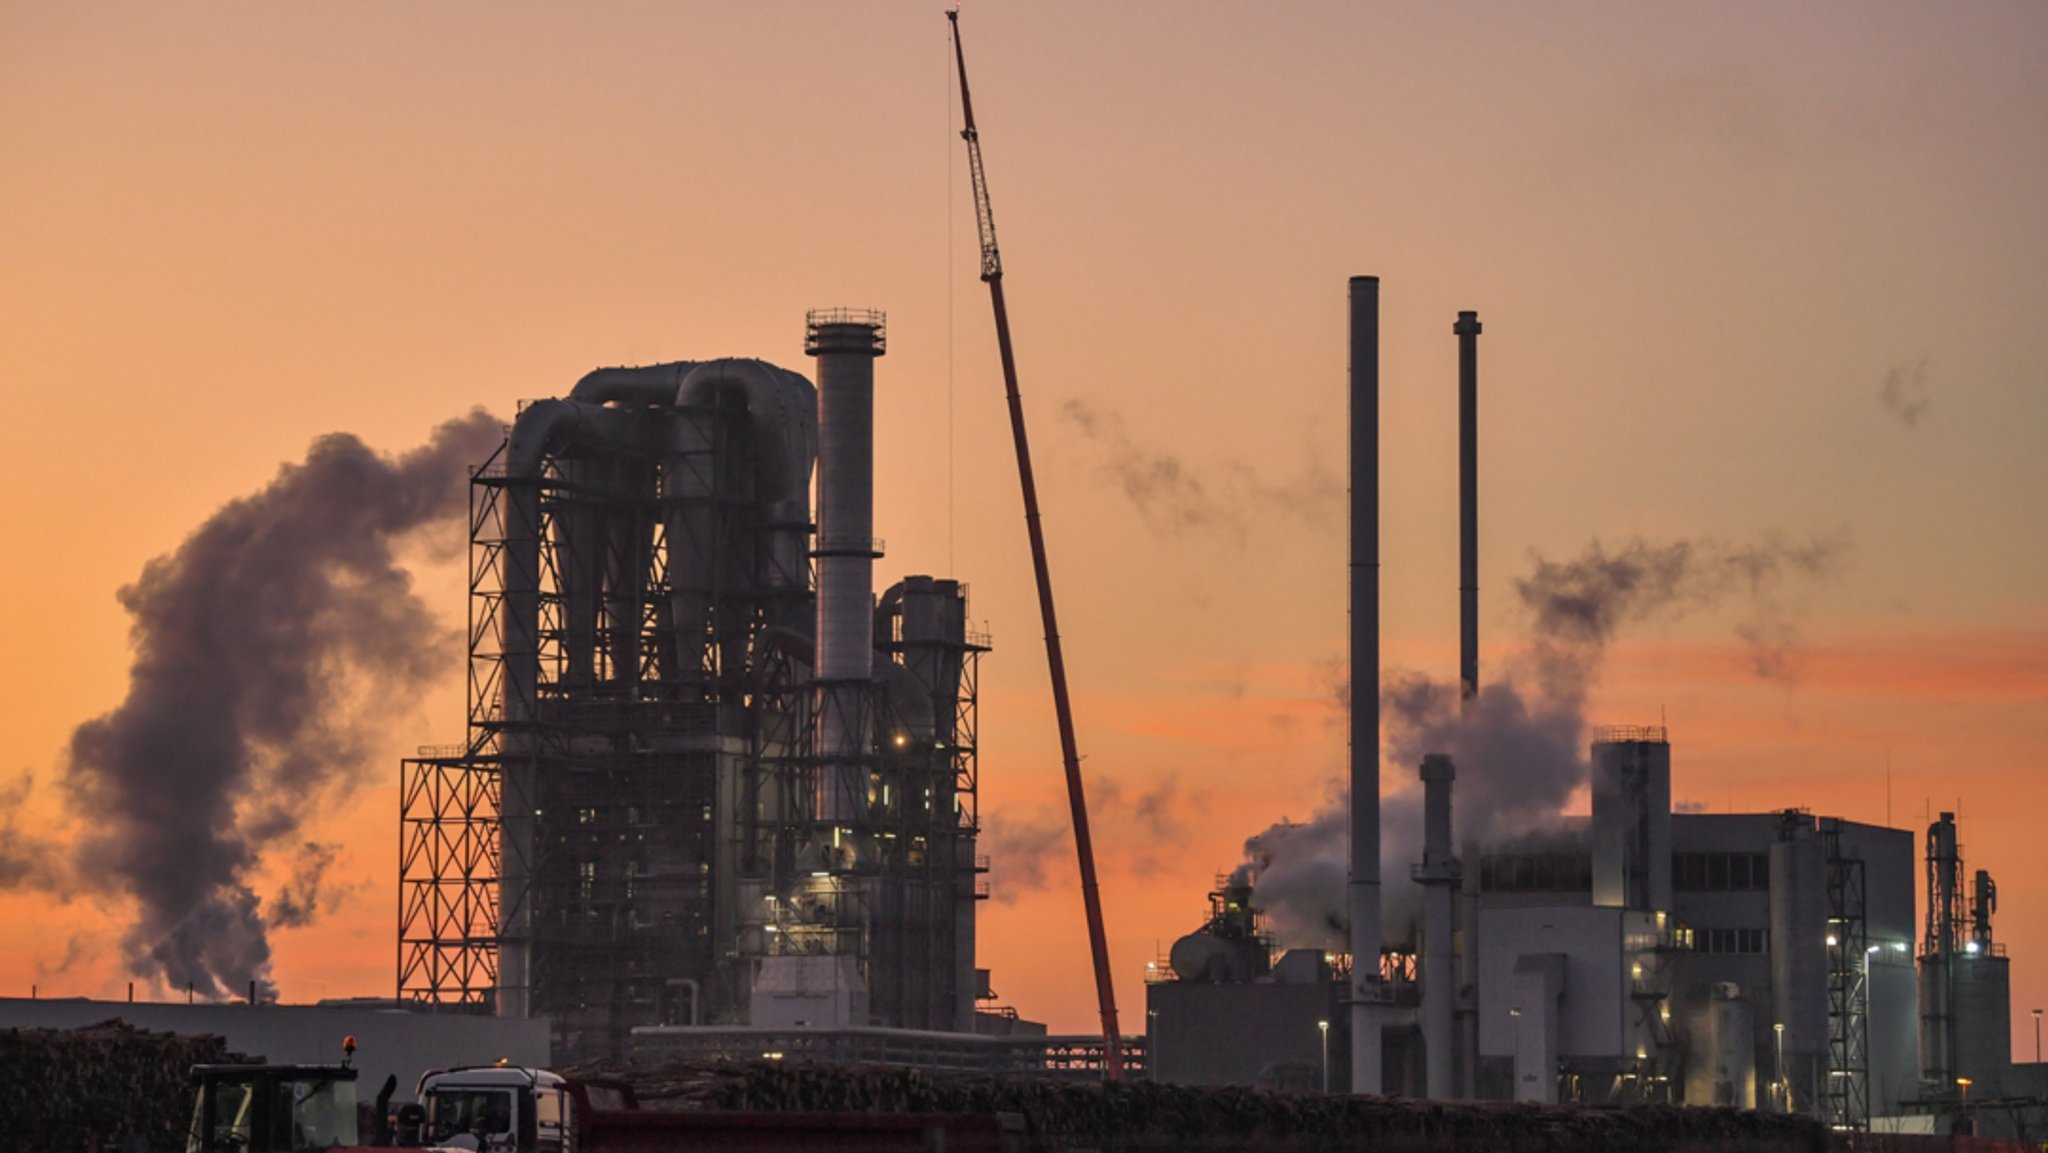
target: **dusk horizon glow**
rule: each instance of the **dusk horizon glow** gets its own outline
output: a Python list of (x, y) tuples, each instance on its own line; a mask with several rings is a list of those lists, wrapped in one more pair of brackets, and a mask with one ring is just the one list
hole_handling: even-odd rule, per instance
[[(1261, 829), (1327, 809), (1346, 773), (1345, 278), (1381, 277), (1384, 665), (1448, 683), (1457, 675), (1456, 312), (1479, 311), (1481, 683), (1527, 685), (1539, 630), (1520, 585), (1547, 563), (1685, 544), (1696, 559), (1807, 553), (1826, 560), (1773, 579), (1699, 586), (1617, 625), (1585, 687), (1585, 723), (1669, 725), (1674, 799), (1700, 812), (1809, 811), (1912, 831), (1955, 810), (1968, 866), (1999, 877), (1999, 938), (2011, 947), (2014, 1052), (2031, 1056), (2032, 1008), (2048, 1002), (2048, 784), (2048, 213), (2048, 8), (2019, 3), (1650, 9), (1611, 5), (1252, 9), (969, 4), (962, 16), (996, 212), (1126, 1032), (1143, 1032), (1145, 966), (1204, 919), (1206, 894)], [(136, 651), (121, 593), (223, 507), (259, 491), (335, 432), (397, 458), (478, 407), (502, 420), (599, 366), (754, 356), (806, 374), (804, 311), (842, 305), (888, 311), (888, 354), (875, 368), (877, 582), (923, 573), (966, 581), (973, 625), (994, 633), (981, 681), (981, 802), (995, 898), (981, 907), (979, 958), (1004, 1003), (1065, 1033), (1098, 1027), (1065, 795), (942, 8), (621, 4), (598, 15), (541, 5), (277, 6), (249, 2), (175, 13), (144, 4), (18, 6), (0, 19), (12, 66), (0, 70), (1, 304), (9, 555), (0, 595), (16, 656), (0, 674), (13, 743), (0, 780), (0, 996), (119, 996), (135, 975), (121, 944), (139, 910), (79, 848), (109, 831), (72, 772), (73, 732), (122, 705)], [(324, 846), (319, 899), (270, 933), (271, 972), (287, 1000), (393, 993), (399, 758), (462, 737), (466, 526), (445, 516), (394, 530), (392, 561), (432, 617), (388, 683), (340, 678), (352, 745), (292, 836), (262, 843), (248, 877), (270, 912)], [(1416, 764), (1386, 760), (1387, 796), (1415, 791)]]

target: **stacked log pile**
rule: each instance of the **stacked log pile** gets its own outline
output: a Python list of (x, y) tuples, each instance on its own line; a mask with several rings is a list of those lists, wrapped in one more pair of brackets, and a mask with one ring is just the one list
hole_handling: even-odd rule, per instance
[(1375, 1153), (1442, 1153), (1479, 1149), (1516, 1153), (1821, 1153), (1829, 1144), (1826, 1128), (1808, 1118), (1724, 1109), (1653, 1106), (1611, 1108), (1427, 1102), (1168, 1085), (1145, 1082), (1098, 1085), (1032, 1079), (934, 1075), (899, 1069), (859, 1069), (780, 1063), (682, 1063), (653, 1066), (586, 1065), (566, 1072), (575, 1077), (624, 1080), (648, 1109), (876, 1113), (1016, 1113), (1025, 1116), (1035, 1147), (1048, 1153), (1243, 1150), (1261, 1153), (1364, 1151)]
[(0, 1029), (0, 1153), (95, 1153), (100, 1150), (145, 1153), (182, 1151), (194, 1094), (188, 1071), (195, 1064), (240, 1061), (219, 1037), (157, 1034), (130, 1027), (117, 1019), (76, 1030), (42, 1029)]

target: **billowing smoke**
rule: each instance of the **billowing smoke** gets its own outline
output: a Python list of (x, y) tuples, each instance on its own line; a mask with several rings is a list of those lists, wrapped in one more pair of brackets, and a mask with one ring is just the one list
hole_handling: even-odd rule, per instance
[(65, 778), (71, 806), (91, 833), (76, 847), (76, 874), (103, 894), (132, 901), (135, 913), (122, 941), (132, 971), (211, 998), (269, 984), (271, 927), (305, 924), (321, 905), (320, 884), (332, 855), (300, 853), (295, 880), (269, 909), (251, 886), (264, 851), (293, 841), (306, 820), (356, 787), (376, 750), (377, 719), (403, 713), (422, 684), (448, 668), (451, 637), (416, 594), (394, 551), (409, 535), (427, 528), (458, 528), (467, 502), (467, 468), (485, 458), (504, 436), (500, 422), (480, 410), (437, 429), (427, 445), (397, 458), (380, 456), (350, 434), (325, 435), (261, 491), (226, 505), (118, 595), (131, 616), (134, 655), (127, 696), (116, 709), (75, 729)]
[(1195, 465), (1174, 454), (1138, 445), (1120, 414), (1077, 397), (1063, 404), (1060, 415), (1106, 454), (1101, 470), (1129, 500), (1149, 530), (1169, 537), (1196, 530), (1218, 530), (1242, 541), (1260, 519), (1274, 515), (1293, 517), (1312, 526), (1327, 526), (1337, 518), (1345, 492), (1345, 483), (1335, 470), (1309, 452), (1298, 474), (1276, 484), (1243, 461), (1233, 459)]
[(332, 911), (339, 897), (326, 875), (337, 858), (337, 846), (306, 841), (299, 849), (291, 878), (268, 903), (267, 920), (271, 928), (296, 928), (312, 924), (318, 917)]
[[(1735, 632), (1748, 648), (1754, 672), (1783, 680), (1794, 670), (1798, 633), (1786, 601), (1790, 589), (1831, 574), (1845, 549), (1840, 541), (1787, 542), (1773, 538), (1744, 549), (1709, 540), (1657, 543), (1634, 539), (1611, 551), (1596, 540), (1577, 558), (1555, 562), (1539, 556), (1515, 588), (1530, 629), (1502, 678), (1483, 683), (1478, 695), (1461, 709), (1456, 681), (1395, 669), (1383, 677), (1384, 780), (1397, 788), (1412, 780), (1427, 753), (1448, 753), (1457, 766), (1454, 811), (1458, 843), (1498, 844), (1544, 835), (1589, 779), (1587, 697), (1599, 680), (1608, 646), (1625, 628), (1733, 605)], [(1280, 823), (1249, 839), (1239, 877), (1255, 882), (1255, 902), (1282, 946), (1343, 948), (1346, 925), (1344, 888), (1348, 874), (1348, 798), (1341, 789), (1307, 824)], [(1398, 939), (1419, 909), (1419, 890), (1407, 881), (1409, 866), (1421, 858), (1421, 793), (1412, 787), (1382, 799), (1382, 872), (1386, 930)], [(1338, 686), (1339, 703), (1348, 703), (1349, 684)]]
[(1025, 893), (1045, 889), (1049, 883), (1049, 871), (1062, 848), (1071, 852), (1072, 839), (1066, 815), (1049, 810), (1013, 811), (985, 816), (979, 843), (988, 852), (992, 877), (989, 896), (999, 904), (1013, 903)]
[(60, 885), (61, 861), (54, 847), (46, 840), (22, 828), (20, 817), (33, 790), (34, 775), (25, 773), (14, 781), (0, 786), (0, 890), (24, 888), (54, 889)]

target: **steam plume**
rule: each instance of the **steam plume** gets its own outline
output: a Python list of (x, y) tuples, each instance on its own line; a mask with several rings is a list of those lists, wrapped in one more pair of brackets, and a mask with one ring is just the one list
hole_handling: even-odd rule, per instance
[(251, 981), (269, 987), (269, 927), (305, 923), (316, 906), (321, 864), (269, 912), (249, 878), (264, 851), (294, 835), (309, 816), (354, 788), (376, 735), (364, 714), (399, 709), (441, 664), (443, 631), (393, 556), (398, 541), (418, 529), (454, 523), (465, 507), (467, 465), (483, 460), (502, 438), (501, 423), (480, 410), (438, 428), (427, 445), (395, 459), (378, 455), (348, 433), (324, 436), (260, 492), (225, 505), (168, 555), (153, 559), (119, 598), (132, 617), (133, 660), (127, 697), (115, 710), (75, 729), (67, 764), (69, 800), (95, 831), (78, 846), (79, 874), (105, 893), (133, 900), (136, 915), (122, 940), (134, 972), (213, 997), (240, 991)]
[(1896, 366), (1888, 371), (1878, 394), (1880, 401), (1889, 412), (1908, 428), (1915, 428), (1929, 407), (1929, 358), (1923, 355), (1913, 362)]
[(1011, 903), (1024, 893), (1046, 888), (1049, 882), (1048, 871), (1056, 854), (1071, 843), (1067, 821), (1050, 809), (1036, 812), (1018, 811), (986, 816), (981, 840), (988, 848), (995, 883), (991, 885), (991, 898), (998, 903)]
[(0, 890), (32, 887), (53, 888), (58, 886), (60, 865), (52, 845), (21, 828), (20, 815), (33, 788), (34, 775), (25, 773), (12, 783), (0, 786)]
[[(1556, 562), (1538, 556), (1515, 587), (1530, 630), (1503, 678), (1486, 684), (1463, 709), (1455, 682), (1405, 670), (1391, 670), (1381, 686), (1387, 780), (1409, 781), (1426, 753), (1449, 753), (1459, 768), (1454, 810), (1459, 843), (1497, 844), (1546, 834), (1588, 777), (1586, 701), (1599, 679), (1608, 646), (1626, 627), (1736, 605), (1735, 633), (1749, 645), (1752, 668), (1761, 676), (1786, 679), (1796, 665), (1798, 632), (1785, 602), (1786, 587), (1830, 575), (1845, 549), (1840, 541), (1789, 542), (1773, 538), (1744, 549), (1709, 540), (1656, 543), (1633, 539), (1612, 550), (1595, 541), (1579, 557)], [(1348, 870), (1348, 799), (1340, 789), (1308, 823), (1275, 825), (1249, 839), (1238, 878), (1255, 883), (1254, 899), (1282, 946), (1342, 948), (1345, 937), (1344, 886)], [(1420, 794), (1412, 789), (1382, 797), (1382, 872), (1387, 878), (1402, 878), (1420, 855)], [(1419, 908), (1415, 886), (1390, 881), (1384, 888), (1389, 931), (1398, 934)], [(1337, 703), (1349, 703), (1350, 685), (1336, 688)]]
[(1102, 469), (1132, 504), (1148, 528), (1161, 535), (1176, 536), (1188, 531), (1219, 530), (1242, 541), (1254, 523), (1268, 515), (1289, 515), (1315, 527), (1333, 521), (1345, 492), (1343, 480), (1323, 462), (1309, 454), (1299, 475), (1277, 484), (1265, 479), (1247, 463), (1231, 459), (1207, 465), (1191, 464), (1175, 454), (1149, 449), (1136, 443), (1121, 415), (1076, 397), (1063, 404), (1060, 415), (1108, 454)]

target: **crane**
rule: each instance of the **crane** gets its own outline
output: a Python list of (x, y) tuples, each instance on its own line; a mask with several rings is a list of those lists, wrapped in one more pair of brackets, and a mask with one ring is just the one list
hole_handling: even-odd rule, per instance
[(1082, 777), (1049, 569), (1004, 296), (1001, 263), (977, 129), (973, 116), (956, 7), (947, 13), (955, 46), (964, 118), (963, 138), (967, 147), (981, 251), (981, 279), (989, 286), (1004, 382), (1019, 471), (1069, 799), (1104, 1040), (1105, 1079), (1118, 1081), (1122, 1073), (1122, 1048)]

